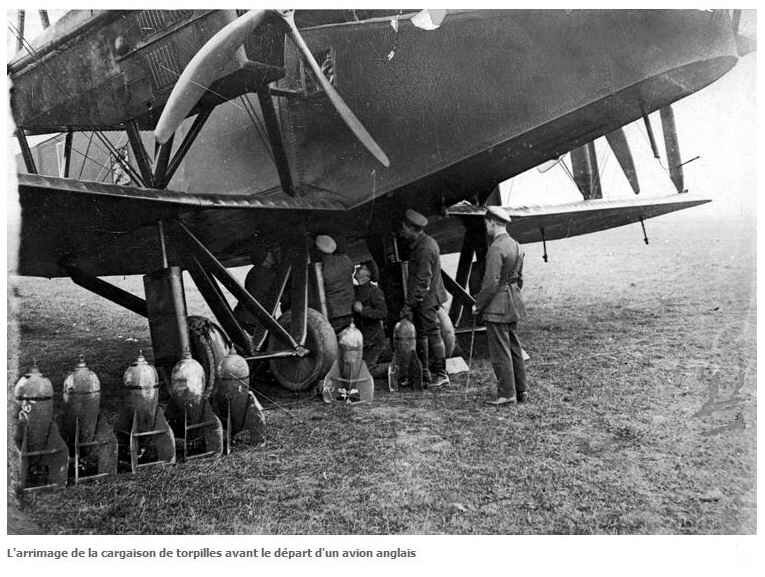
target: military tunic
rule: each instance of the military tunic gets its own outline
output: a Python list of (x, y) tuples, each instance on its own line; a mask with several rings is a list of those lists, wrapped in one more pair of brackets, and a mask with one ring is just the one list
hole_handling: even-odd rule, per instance
[(354, 264), (346, 254), (324, 254), (322, 257), (324, 285), (329, 320), (336, 332), (338, 332), (349, 325), (352, 317), (352, 306), (354, 299), (354, 291), (353, 280)]
[(498, 397), (512, 398), (526, 390), (526, 377), (520, 342), (516, 332), (518, 321), (525, 317), (525, 309), (520, 292), (522, 285), (523, 254), (518, 243), (504, 231), (495, 236), (487, 252), (485, 264), (485, 271), (480, 292), (476, 298), (476, 308), (486, 322), (490, 357), (498, 383), (497, 390)]
[[(277, 278), (277, 271), (275, 266), (266, 266), (262, 264), (252, 266), (246, 277), (244, 285), (246, 289), (262, 306), (268, 310), (274, 306)], [(234, 309), (234, 316), (244, 330), (252, 335), (256, 335), (256, 342), (259, 341), (261, 325), (255, 316), (246, 308), (241, 303), (237, 303)]]
[(437, 309), (447, 298), (441, 275), (440, 256), (440, 250), (435, 240), (423, 232), (410, 244), (409, 267), (406, 304), (413, 310), (413, 321), (417, 330), (418, 337), (440, 335), (440, 327), (438, 323)]
[(364, 341), (363, 358), (371, 372), (385, 347), (385, 335), (382, 321), (387, 317), (388, 312), (383, 292), (379, 287), (368, 281), (365, 285), (355, 286), (355, 300), (361, 303), (362, 311), (354, 313), (354, 321), (357, 327), (362, 333)]

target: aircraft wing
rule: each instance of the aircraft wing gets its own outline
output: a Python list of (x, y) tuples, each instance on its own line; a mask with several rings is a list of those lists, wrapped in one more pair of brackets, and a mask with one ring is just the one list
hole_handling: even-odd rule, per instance
[(330, 216), (347, 208), (340, 202), (317, 190), (303, 191), (305, 196), (288, 196), (279, 189), (256, 195), (244, 191), (240, 194), (189, 194), (167, 190), (150, 189), (29, 174), (18, 174), (19, 197), (22, 213), (18, 269), (20, 275), (53, 277), (68, 276), (66, 265), (75, 266), (97, 276), (138, 274), (161, 268), (161, 258), (157, 221), (180, 219), (227, 265), (234, 266), (247, 257), (246, 242), (254, 230), (268, 231), (277, 226), (289, 226), (292, 220), (303, 217), (310, 209), (312, 217)]
[[(666, 197), (586, 200), (564, 204), (515, 207), (504, 207), (513, 218), (509, 228), (510, 233), (519, 243), (530, 243), (544, 240), (553, 240), (595, 232), (638, 222), (642, 219), (647, 219), (709, 202), (711, 199), (685, 193), (670, 195)], [(432, 232), (442, 248), (442, 253), (456, 252), (460, 249), (463, 231), (449, 231), (458, 227), (437, 225)], [(462, 218), (481, 217), (485, 214), (485, 207), (479, 207), (464, 202), (450, 207), (447, 211), (448, 215)]]

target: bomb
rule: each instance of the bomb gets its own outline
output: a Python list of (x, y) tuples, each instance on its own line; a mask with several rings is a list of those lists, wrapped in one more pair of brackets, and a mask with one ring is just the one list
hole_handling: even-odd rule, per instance
[(66, 485), (68, 466), (68, 449), (58, 430), (57, 426), (53, 419), (54, 408), (53, 397), (53, 387), (50, 380), (45, 378), (34, 363), (30, 371), (20, 378), (13, 389), (17, 408), (17, 419), (15, 439), (20, 466), (19, 484), (22, 489), (27, 490)]
[(330, 403), (334, 397), (350, 402), (357, 401), (372, 402), (374, 395), (374, 382), (363, 359), (363, 334), (352, 324), (341, 332), (338, 339), (338, 358), (332, 365), (329, 371), (320, 384), (320, 392), (325, 402)]
[(63, 434), (70, 446), (74, 445), (75, 431), (79, 431), (79, 442), (84, 443), (90, 442), (95, 438), (100, 408), (100, 381), (97, 375), (86, 364), (84, 356), (80, 355), (78, 363), (74, 369), (65, 379), (63, 389), (63, 403), (64, 407), (63, 422)]
[(159, 404), (159, 380), (157, 370), (145, 360), (141, 350), (138, 357), (126, 370), (123, 377), (124, 389), (124, 400), (115, 429), (119, 446), (120, 463), (130, 466), (133, 474), (141, 467), (158, 463), (175, 463), (175, 447), (173, 433)]
[(175, 364), (171, 373), (170, 396), (178, 409), (185, 412), (188, 424), (198, 423), (202, 417), (204, 409), (206, 382), (204, 370), (200, 363), (192, 358), (191, 353), (187, 350), (184, 354), (182, 359)]
[(14, 388), (14, 395), (17, 405), (17, 415), (19, 431), (17, 437), (21, 439), (25, 431), (29, 451), (40, 451), (46, 448), (54, 411), (52, 383), (39, 370), (35, 361), (31, 369), (19, 379)]
[(355, 326), (353, 322), (349, 326), (340, 333), (338, 340), (338, 352), (341, 376), (346, 379), (351, 380), (356, 379), (360, 373), (363, 360), (363, 335)]
[(249, 385), (250, 371), (246, 360), (238, 354), (231, 352), (218, 365), (214, 401), (220, 409), (218, 415), (225, 418), (227, 407), (230, 407), (231, 427), (236, 430), (240, 430), (245, 420), (249, 397)]
[(226, 442), (226, 451), (231, 451), (232, 439), (242, 440), (246, 439), (252, 444), (258, 444), (265, 441), (265, 419), (262, 407), (249, 387), (250, 377), (249, 365), (245, 359), (232, 351), (220, 361), (216, 373), (215, 387), (212, 402), (215, 412), (225, 426)]
[[(146, 361), (140, 350), (138, 357), (126, 370), (123, 377), (124, 388), (125, 392), (124, 405), (125, 412), (131, 420), (135, 418), (137, 432), (152, 430), (154, 427), (158, 404), (158, 397), (159, 381), (156, 369)], [(125, 430), (129, 430), (131, 425), (127, 422)]]
[(412, 322), (407, 319), (402, 319), (395, 326), (393, 332), (393, 357), (388, 373), (389, 389), (396, 392), (400, 386), (411, 386), (417, 388), (422, 388), (422, 368), (416, 354), (416, 331)]

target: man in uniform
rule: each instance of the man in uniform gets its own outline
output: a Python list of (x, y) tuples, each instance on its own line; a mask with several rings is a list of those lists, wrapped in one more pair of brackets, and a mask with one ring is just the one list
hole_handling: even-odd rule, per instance
[(377, 362), (386, 345), (386, 339), (383, 324), (383, 320), (387, 318), (388, 310), (383, 292), (376, 283), (377, 279), (377, 267), (373, 260), (360, 263), (356, 270), (355, 277), (357, 284), (354, 288), (355, 294), (355, 300), (353, 304), (354, 322), (363, 335), (363, 359), (373, 377), (383, 375)]
[[(246, 276), (244, 285), (248, 292), (268, 310), (274, 307), (277, 278), (277, 271), (281, 258), (281, 252), (278, 246), (257, 247), (251, 255), (252, 267)], [(255, 344), (259, 343), (266, 331), (253, 314), (240, 303), (236, 304), (233, 312), (236, 319), (242, 328), (252, 336)]]
[(352, 318), (352, 307), (354, 300), (354, 289), (353, 282), (354, 266), (347, 254), (337, 252), (337, 243), (333, 238), (327, 235), (317, 235), (315, 244), (321, 255), (325, 295), (329, 322), (337, 334), (350, 325)]
[(485, 268), (481, 289), (477, 297), (473, 312), (482, 316), (486, 324), (490, 357), (497, 380), (497, 398), (486, 402), (492, 405), (503, 405), (527, 401), (528, 397), (524, 362), (520, 343), (516, 333), (518, 319), (525, 317), (525, 310), (520, 294), (522, 283), (523, 254), (518, 243), (508, 235), (507, 226), (512, 219), (502, 207), (491, 206), (487, 210), (485, 217), (486, 230), (491, 242), (486, 255)]
[[(405, 214), (401, 228), (401, 237), (408, 242), (410, 247), (406, 302), (401, 312), (401, 318), (408, 318), (413, 321), (417, 334), (417, 352), (423, 367), (423, 381), (434, 389), (450, 384), (446, 368), (445, 347), (441, 334), (437, 311), (439, 306), (446, 301), (446, 294), (441, 276), (440, 251), (436, 241), (423, 231), (428, 221), (424, 216), (410, 208)], [(435, 375), (431, 378), (429, 360), (430, 355)]]

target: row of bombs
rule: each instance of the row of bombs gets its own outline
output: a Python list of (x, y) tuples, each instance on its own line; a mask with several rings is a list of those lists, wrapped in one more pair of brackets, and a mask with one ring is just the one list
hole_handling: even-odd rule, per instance
[[(342, 400), (348, 402), (371, 402), (374, 398), (374, 381), (363, 359), (363, 336), (353, 322), (338, 335), (338, 357), (323, 380), (319, 384), (319, 391), (325, 403), (330, 403), (334, 400)], [(423, 389), (423, 368), (416, 353), (416, 330), (412, 322), (407, 319), (401, 319), (395, 326), (393, 332), (393, 357), (388, 369), (388, 387), (391, 392), (398, 392), (400, 384), (404, 382), (416, 389)]]
[(54, 419), (54, 389), (50, 380), (43, 375), (35, 364), (15, 385), (16, 419), (15, 444), (20, 462), (20, 487), (25, 490), (66, 485), (70, 476), (75, 484), (82, 480), (114, 474), (120, 469), (135, 470), (158, 463), (175, 463), (177, 453), (181, 459), (216, 456), (229, 451), (234, 442), (243, 441), (258, 444), (264, 442), (265, 424), (263, 410), (249, 387), (249, 368), (245, 359), (233, 353), (223, 358), (216, 369), (215, 384), (211, 393), (207, 390), (204, 368), (187, 352), (171, 371), (169, 391), (170, 398), (165, 413), (159, 403), (159, 379), (157, 371), (140, 352), (137, 359), (128, 367), (123, 376), (122, 401), (117, 422), (111, 428), (101, 413), (101, 385), (99, 377), (87, 365), (82, 355), (77, 365), (64, 381), (62, 399), (63, 411)]

